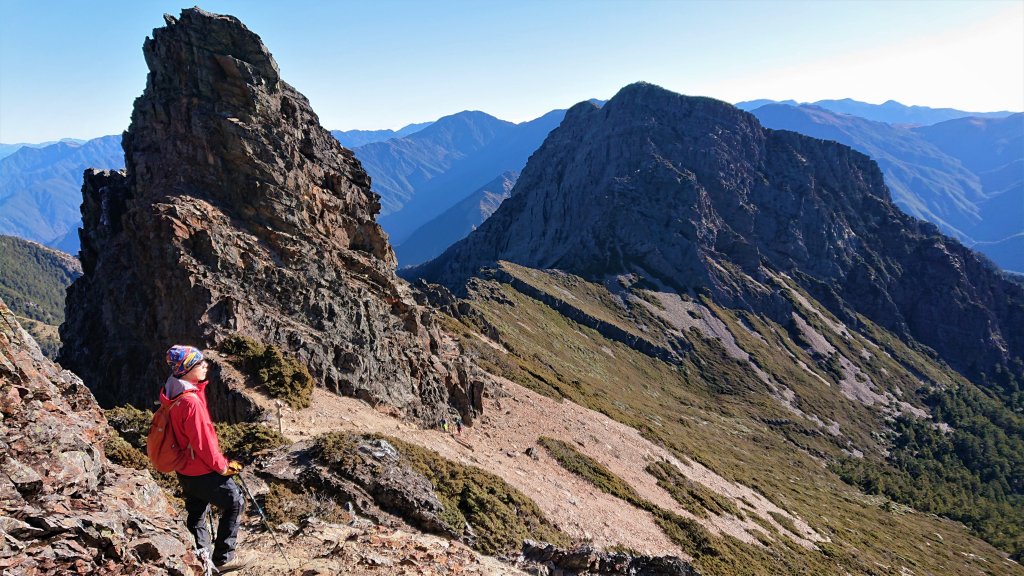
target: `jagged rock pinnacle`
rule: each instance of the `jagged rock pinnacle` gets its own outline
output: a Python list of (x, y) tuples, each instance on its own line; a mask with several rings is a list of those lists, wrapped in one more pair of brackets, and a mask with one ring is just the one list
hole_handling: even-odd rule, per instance
[(433, 418), (453, 395), (463, 411), (470, 411), (467, 370), (438, 358), (440, 331), (407, 294), (407, 285), (396, 278), (394, 253), (376, 220), (380, 202), (359, 162), (320, 125), (307, 100), (281, 78), (275, 61), (260, 39), (236, 19), (189, 8), (147, 39), (143, 48), (150, 71), (144, 93), (136, 100), (130, 127), (123, 137), (127, 172), (87, 172), (83, 189), (82, 278), (69, 289), (61, 362), (81, 375), (103, 404), (150, 404), (165, 370), (160, 357), (169, 345), (182, 341), (210, 347), (235, 332), (298, 354), (322, 385), (339, 392), (393, 405), (413, 415)]

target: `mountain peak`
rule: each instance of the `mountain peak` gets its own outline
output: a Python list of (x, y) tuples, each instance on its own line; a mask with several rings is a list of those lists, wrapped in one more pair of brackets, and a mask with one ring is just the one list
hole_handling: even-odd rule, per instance
[(145, 91), (136, 101), (131, 124), (124, 137), (126, 172), (87, 172), (83, 188), (82, 277), (69, 289), (67, 318), (61, 328), (63, 364), (80, 375), (102, 404), (129, 403), (149, 405), (156, 385), (166, 376), (162, 356), (169, 345), (182, 342), (213, 349), (236, 334), (292, 354), (308, 367), (313, 377), (331, 390), (395, 406), (410, 416), (428, 418), (447, 413), (450, 396), (459, 396), (464, 416), (472, 417), (471, 394), (455, 390), (469, 385), (465, 371), (432, 357), (440, 332), (395, 275), (395, 253), (374, 218), (381, 206), (360, 163), (320, 125), (306, 98), (281, 79), (272, 56), (256, 35), (234, 18), (190, 9), (155, 32), (144, 48), (150, 72)]
[[(206, 79), (192, 78), (181, 74), (182, 70), (176, 68), (173, 63), (183, 63), (191, 61), (193, 56), (205, 53), (219, 55), (218, 61), (226, 75), (232, 75), (234, 70), (231, 61), (246, 63), (238, 72), (246, 72), (250, 78), (260, 80), (272, 89), (280, 79), (278, 66), (258, 35), (249, 30), (241, 21), (233, 16), (216, 14), (194, 7), (182, 10), (179, 19), (167, 14), (163, 15), (167, 27), (154, 30), (153, 39), (147, 38), (143, 48), (147, 63), (150, 67), (151, 79), (159, 82), (165, 73), (170, 80), (184, 81), (184, 85), (201, 86)], [(163, 50), (171, 46), (176, 46), (180, 49), (188, 46), (196, 48), (196, 52), (191, 55), (184, 52), (174, 55)], [(171, 36), (177, 36), (182, 44), (168, 41)], [(153, 66), (158, 62), (172, 66)]]
[[(955, 242), (941, 237), (934, 226), (908, 218), (894, 206), (877, 165), (866, 156), (840, 144), (763, 128), (753, 116), (714, 99), (682, 96), (646, 83), (626, 86), (598, 112), (589, 104), (577, 105), (530, 159), (509, 199), (476, 232), (418, 271), (426, 278), (443, 282), (458, 290), (466, 278), (500, 260), (540, 269), (555, 268), (600, 281), (630, 273), (676, 292), (696, 294), (707, 291), (721, 304), (787, 317), (768, 278), (779, 273), (799, 279), (813, 296), (833, 305), (835, 314), (854, 324), (859, 313), (902, 336), (913, 337), (945, 354), (949, 362), (968, 373), (972, 366), (989, 368), (1024, 352), (1024, 295), (987, 262)], [(973, 310), (970, 321), (962, 317), (955, 321), (975, 326), (969, 347), (962, 338), (948, 338), (953, 330), (941, 309)], [(989, 322), (990, 313), (967, 302), (1007, 300), (1015, 302), (1001, 322)], [(934, 295), (934, 287), (953, 281), (966, 287), (967, 301), (952, 291)], [(1006, 343), (1002, 349), (981, 344), (994, 341)]]

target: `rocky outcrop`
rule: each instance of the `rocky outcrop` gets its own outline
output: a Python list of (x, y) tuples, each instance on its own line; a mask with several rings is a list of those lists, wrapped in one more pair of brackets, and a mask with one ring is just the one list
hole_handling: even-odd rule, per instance
[(754, 310), (788, 325), (792, 310), (770, 278), (780, 272), (790, 276), (852, 327), (861, 324), (861, 315), (902, 337), (914, 339), (935, 349), (945, 360), (968, 375), (991, 373), (1024, 355), (1024, 291), (988, 262), (928, 224), (906, 216), (893, 204), (878, 167), (871, 159), (842, 145), (786, 132), (763, 129), (754, 116), (713, 99), (685, 97), (644, 83), (627, 86), (601, 109), (587, 102), (576, 105), (531, 158), (510, 196), (480, 228), (441, 256), (409, 275), (442, 282), (461, 293), (468, 277), (502, 259), (539, 269), (555, 268), (600, 281), (618, 274), (635, 274), (653, 286), (683, 293), (707, 293), (724, 306)]
[(160, 488), (147, 473), (117, 466), (106, 459), (101, 447), (111, 431), (93, 397), (78, 377), (47, 360), (33, 340), (21, 329), (10, 310), (0, 300), (0, 500), (0, 574), (194, 574), (199, 568), (191, 552), (191, 541)]
[(346, 448), (344, 457), (333, 464), (326, 462), (312, 442), (300, 442), (279, 450), (261, 462), (258, 471), (264, 477), (276, 482), (281, 482), (303, 491), (311, 489), (328, 494), (336, 500), (351, 502), (355, 511), (361, 516), (369, 517), (377, 523), (395, 527), (403, 525), (401, 518), (423, 530), (458, 538), (462, 533), (454, 527), (448, 526), (442, 518), (444, 507), (435, 493), (430, 481), (406, 463), (391, 444), (381, 439), (357, 438), (354, 444)]
[(672, 556), (663, 556), (655, 557), (612, 552), (602, 552), (586, 546), (568, 550), (551, 545), (527, 540), (523, 544), (522, 559), (540, 566), (547, 574), (584, 575), (673, 576), (699, 576), (698, 572), (689, 564), (680, 558)]
[(170, 344), (184, 342), (212, 348), (234, 332), (298, 355), (320, 384), (336, 392), (396, 406), (409, 416), (432, 420), (445, 412), (450, 391), (470, 387), (463, 370), (437, 355), (442, 335), (424, 308), (416, 305), (405, 283), (395, 277), (395, 256), (375, 218), (381, 206), (360, 163), (323, 128), (304, 97), (281, 79), (276, 62), (258, 37), (236, 19), (189, 8), (177, 19), (172, 17), (145, 42), (144, 51), (150, 70), (144, 94), (136, 100), (130, 127), (123, 139), (126, 161), (125, 172), (87, 172), (83, 188), (82, 277), (69, 290), (60, 362), (80, 375), (104, 406), (124, 402), (149, 406), (165, 373), (162, 356)]

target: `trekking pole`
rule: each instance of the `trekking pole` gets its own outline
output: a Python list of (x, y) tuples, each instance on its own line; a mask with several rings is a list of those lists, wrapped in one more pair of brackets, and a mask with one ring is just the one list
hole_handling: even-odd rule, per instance
[(264, 523), (270, 532), (274, 541), (285, 560), (290, 572), (292, 569), (289, 559), (276, 535), (276, 533), (269, 522), (263, 511), (258, 504), (252, 493), (248, 488), (240, 472), (239, 474), (233, 476), (256, 508)]
[(214, 507), (208, 503), (205, 514), (208, 521), (210, 538), (211, 543), (216, 541), (216, 536), (214, 518)]

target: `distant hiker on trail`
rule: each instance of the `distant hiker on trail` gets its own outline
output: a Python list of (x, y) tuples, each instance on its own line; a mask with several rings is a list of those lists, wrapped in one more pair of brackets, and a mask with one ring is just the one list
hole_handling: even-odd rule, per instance
[(442, 419), (441, 422), (441, 429), (446, 432), (450, 431), (449, 430), (448, 420), (446, 419)]
[[(173, 372), (161, 390), (160, 399), (162, 406), (170, 406), (170, 428), (179, 446), (187, 447), (184, 464), (176, 468), (178, 480), (184, 493), (188, 529), (194, 536), (201, 555), (205, 553), (219, 573), (237, 570), (249, 564), (235, 557), (235, 546), (243, 508), (243, 497), (239, 488), (230, 478), (241, 471), (242, 464), (229, 460), (221, 453), (217, 436), (209, 414), (205, 393), (207, 382), (208, 365), (199, 349), (189, 346), (174, 345), (167, 352), (167, 362)], [(206, 518), (211, 504), (222, 511), (211, 556), (211, 536)]]
[(461, 435), (462, 430), (463, 428), (463, 424), (461, 416), (456, 416), (455, 420), (456, 430), (456, 435)]

